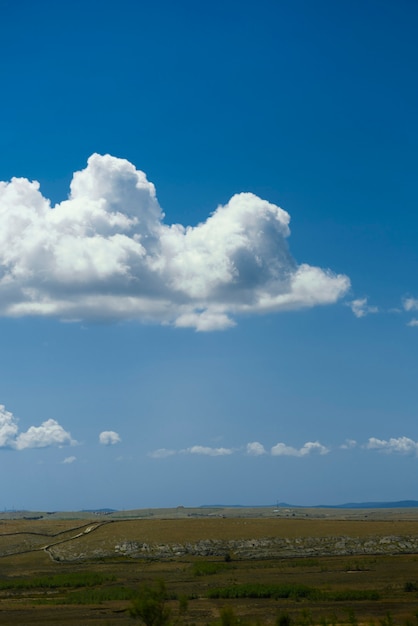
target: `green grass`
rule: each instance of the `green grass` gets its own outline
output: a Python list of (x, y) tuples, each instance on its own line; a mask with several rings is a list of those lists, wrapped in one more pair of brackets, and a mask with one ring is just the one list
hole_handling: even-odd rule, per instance
[(315, 558), (296, 558), (286, 562), (286, 565), (293, 568), (301, 568), (320, 567), (320, 560)]
[(115, 576), (111, 575), (107, 575), (97, 572), (75, 572), (73, 573), (56, 574), (47, 576), (24, 578), (12, 578), (0, 580), (0, 590), (18, 590), (41, 589), (76, 588), (97, 586), (98, 585), (115, 580)]
[(215, 589), (211, 589), (208, 593), (208, 597), (212, 599), (253, 598), (271, 598), (275, 599), (282, 598), (293, 598), (298, 599), (307, 597), (312, 593), (313, 589), (304, 585), (290, 585), (286, 584), (276, 585), (272, 585), (257, 583), (252, 584), (239, 584)]
[(272, 585), (257, 583), (255, 584), (241, 584), (212, 589), (208, 592), (207, 597), (213, 599), (261, 598), (282, 599), (292, 599), (297, 600), (304, 599), (308, 599), (312, 601), (333, 601), (337, 602), (350, 601), (374, 601), (380, 599), (380, 594), (374, 590), (352, 590), (326, 591), (300, 584), (286, 584)]
[(76, 591), (67, 593), (64, 599), (60, 601), (60, 604), (75, 605), (80, 605), (99, 604), (110, 601), (133, 601), (138, 595), (138, 591), (136, 590), (121, 586), (116, 586), (112, 587), (91, 589)]
[(223, 562), (225, 563), (206, 561), (200, 561), (193, 563), (192, 570), (194, 576), (200, 576), (213, 575), (226, 570), (234, 568), (230, 564)]

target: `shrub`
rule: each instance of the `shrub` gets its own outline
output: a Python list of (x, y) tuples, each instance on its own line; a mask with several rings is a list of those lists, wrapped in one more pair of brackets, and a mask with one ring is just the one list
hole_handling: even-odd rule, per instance
[(193, 572), (194, 576), (199, 576), (212, 575), (216, 574), (221, 571), (228, 569), (228, 564), (224, 563), (209, 561), (198, 561), (193, 564)]
[(276, 621), (276, 626), (291, 626), (293, 622), (293, 621), (290, 615), (286, 612), (287, 613), (282, 613), (277, 616)]
[(235, 626), (238, 622), (238, 620), (232, 608), (230, 607), (223, 607), (220, 611), (220, 616), (221, 626)]
[(139, 591), (138, 595), (132, 603), (129, 613), (131, 617), (141, 619), (146, 626), (164, 626), (170, 623), (171, 610), (166, 605), (167, 596), (164, 581), (158, 581), (154, 588), (144, 585)]

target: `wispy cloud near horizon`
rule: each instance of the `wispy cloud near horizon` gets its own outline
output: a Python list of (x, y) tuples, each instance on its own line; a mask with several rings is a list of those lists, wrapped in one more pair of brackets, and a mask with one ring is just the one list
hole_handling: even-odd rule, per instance
[(271, 448), (271, 454), (274, 456), (287, 456), (302, 457), (312, 454), (310, 453), (316, 452), (322, 455), (328, 454), (330, 450), (328, 448), (317, 441), (313, 442), (306, 442), (302, 447), (298, 449), (280, 442)]
[(365, 446), (369, 449), (381, 451), (387, 453), (414, 454), (418, 456), (418, 442), (404, 436), (403, 437), (391, 438), (388, 440), (384, 440), (373, 437), (369, 438), (368, 442)]
[(270, 454), (272, 456), (288, 456), (301, 457), (306, 456), (314, 452), (324, 455), (328, 453), (330, 449), (318, 442), (307, 442), (299, 449), (287, 445), (283, 443), (279, 443), (272, 447), (269, 453), (260, 442), (255, 441), (249, 443), (243, 448), (224, 448), (226, 447), (215, 448), (208, 446), (196, 445), (178, 450), (172, 449), (160, 448), (148, 454), (152, 458), (165, 458), (176, 455), (200, 455), (216, 457), (227, 456), (238, 453), (245, 454), (249, 456), (261, 456)]
[(247, 454), (251, 456), (260, 456), (266, 454), (267, 454), (267, 452), (264, 447), (260, 442), (255, 441), (247, 444), (246, 449)]

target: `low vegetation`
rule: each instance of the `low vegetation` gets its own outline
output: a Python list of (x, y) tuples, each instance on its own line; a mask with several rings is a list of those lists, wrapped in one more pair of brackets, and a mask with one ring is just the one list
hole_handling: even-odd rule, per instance
[[(147, 626), (239, 626), (418, 626), (418, 554), (314, 556), (302, 553), (299, 558), (239, 558), (232, 552), (226, 555), (198, 557), (185, 554), (166, 559), (134, 558), (119, 553), (110, 558), (98, 556), (81, 561), (55, 562), (45, 550), (20, 550), (19, 541), (26, 541), (30, 524), (35, 525), (40, 522), (28, 520), (12, 538), (17, 548), (16, 554), (0, 557), (0, 625), (43, 626), (47, 624), (114, 626), (118, 624), (141, 623)], [(90, 532), (73, 541), (84, 549), (99, 550), (101, 540), (113, 543), (151, 541), (152, 533), (158, 538), (164, 529), (164, 542), (187, 542), (191, 534), (194, 540), (234, 535), (249, 536), (256, 526), (257, 519), (248, 524), (235, 519), (229, 528), (227, 519), (209, 519), (190, 524), (173, 524), (173, 537), (170, 537), (170, 519), (153, 528), (154, 520), (145, 520), (147, 524), (117, 522), (104, 526), (102, 534)], [(344, 536), (368, 536), (366, 532), (377, 528), (373, 521), (345, 522)], [(299, 530), (321, 534), (320, 521), (298, 525)], [(262, 537), (262, 529), (272, 531), (277, 520), (262, 520), (257, 536)], [(397, 522), (388, 522), (387, 535), (398, 535)], [(418, 525), (408, 521), (408, 532), (418, 534)], [(10, 537), (8, 523), (2, 523), (3, 538)], [(41, 530), (53, 534), (55, 529), (44, 522)], [(72, 536), (73, 530), (67, 524), (65, 538)], [(338, 524), (332, 530), (329, 523), (327, 530), (337, 536)], [(299, 544), (304, 545), (303, 535)]]
[(300, 584), (284, 584), (278, 585), (256, 584), (233, 585), (221, 588), (213, 589), (208, 592), (208, 598), (258, 598), (287, 599), (298, 600), (305, 599), (313, 602), (324, 601), (340, 602), (363, 601), (375, 601), (380, 599), (380, 594), (377, 590), (350, 589), (331, 591), (326, 591)]
[(69, 572), (67, 573), (44, 576), (20, 578), (14, 577), (6, 579), (0, 580), (0, 591), (7, 590), (53, 589), (89, 587), (98, 586), (106, 582), (115, 580), (115, 575), (105, 575), (98, 572)]

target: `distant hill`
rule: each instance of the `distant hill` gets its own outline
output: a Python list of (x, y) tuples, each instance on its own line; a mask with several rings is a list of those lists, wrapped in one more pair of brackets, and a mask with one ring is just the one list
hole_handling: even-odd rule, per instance
[(102, 508), (100, 509), (84, 509), (80, 512), (87, 513), (108, 514), (117, 512), (117, 510), (116, 509), (106, 508)]
[(418, 501), (412, 500), (402, 500), (404, 501), (390, 502), (371, 502), (353, 503), (349, 503), (338, 505), (333, 506), (325, 505), (321, 505), (315, 508), (342, 508), (353, 509), (386, 508), (413, 508), (418, 507)]
[(414, 500), (401, 500), (403, 501), (389, 502), (369, 502), (347, 503), (336, 505), (325, 504), (319, 505), (311, 505), (309, 506), (297, 505), (281, 502), (274, 505), (253, 505), (227, 504), (202, 505), (200, 508), (278, 508), (303, 508), (316, 509), (320, 508), (343, 509), (373, 509), (414, 508), (418, 507), (418, 501)]

